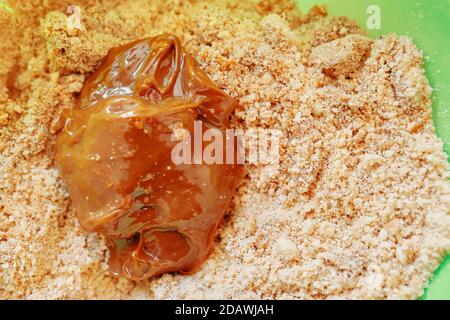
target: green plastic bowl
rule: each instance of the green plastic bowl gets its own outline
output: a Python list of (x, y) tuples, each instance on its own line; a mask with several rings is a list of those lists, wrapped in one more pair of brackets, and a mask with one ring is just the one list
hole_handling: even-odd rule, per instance
[[(400, 35), (407, 35), (411, 37), (419, 48), (423, 50), (425, 59), (425, 67), (429, 81), (433, 89), (433, 118), (438, 136), (444, 141), (445, 151), (450, 157), (450, 30), (449, 26), (450, 20), (450, 0), (310, 0), (298, 0), (299, 6), (302, 11), (307, 11), (311, 6), (319, 4), (326, 4), (330, 14), (348, 16), (356, 20), (359, 24), (367, 29), (367, 21), (373, 11), (368, 10), (369, 6), (376, 5), (380, 8), (381, 16), (381, 29), (368, 30), (370, 35), (375, 38), (381, 35), (394, 32)], [(450, 255), (448, 255), (434, 274), (424, 294), (420, 299), (441, 299), (450, 300)]]

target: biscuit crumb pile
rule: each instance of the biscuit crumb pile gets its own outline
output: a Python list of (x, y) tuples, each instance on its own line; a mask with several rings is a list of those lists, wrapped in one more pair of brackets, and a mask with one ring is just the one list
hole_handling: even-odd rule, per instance
[[(450, 248), (450, 196), (447, 159), (441, 141), (436, 137), (431, 118), (431, 91), (422, 67), (422, 55), (409, 38), (391, 34), (373, 41), (352, 21), (344, 17), (329, 17), (323, 7), (315, 7), (307, 14), (299, 14), (292, 2), (277, 0), (215, 1), (143, 0), (76, 1), (81, 11), (79, 29), (68, 22), (67, 6), (74, 1), (18, 0), (0, 8), (1, 42), (0, 83), (0, 298), (44, 299), (179, 298), (238, 299), (257, 298), (352, 298), (356, 299), (415, 298), (421, 295), (433, 271)], [(103, 238), (81, 230), (54, 162), (55, 120), (62, 108), (72, 107), (87, 75), (98, 67), (109, 49), (136, 39), (157, 35), (165, 32), (175, 34), (217, 85), (239, 101), (242, 108), (235, 113), (234, 124), (243, 128), (266, 128), (282, 130), (280, 166), (247, 166), (247, 175), (236, 195), (231, 209), (219, 231), (213, 251), (200, 270), (192, 275), (166, 274), (158, 278), (138, 283), (108, 275), (108, 252)]]

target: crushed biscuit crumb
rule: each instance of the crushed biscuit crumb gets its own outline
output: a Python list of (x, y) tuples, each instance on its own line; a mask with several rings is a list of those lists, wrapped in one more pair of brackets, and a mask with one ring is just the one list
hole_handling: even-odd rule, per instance
[[(68, 27), (66, 9), (71, 1), (31, 1), (19, 0), (7, 11), (0, 9), (0, 28), (7, 29), (0, 43), (3, 54), (0, 64), (0, 289), (0, 299), (114, 299), (121, 298), (186, 299), (349, 298), (358, 299), (413, 298), (419, 297), (442, 256), (450, 250), (450, 194), (447, 158), (431, 121), (431, 91), (422, 67), (422, 54), (408, 37), (389, 35), (371, 41), (354, 22), (344, 17), (329, 17), (323, 7), (316, 7), (307, 14), (299, 14), (292, 2), (275, 0), (215, 1), (141, 0), (79, 1), (82, 26), (78, 31)], [(174, 33), (218, 86), (237, 99), (242, 107), (234, 116), (233, 124), (246, 128), (273, 128), (283, 131), (279, 168), (276, 175), (265, 166), (248, 165), (247, 175), (220, 230), (212, 253), (199, 271), (191, 275), (166, 274), (158, 278), (136, 283), (123, 278), (113, 278), (108, 273), (108, 254), (104, 239), (95, 234), (87, 234), (79, 226), (66, 191), (54, 163), (55, 136), (52, 124), (62, 109), (73, 106), (86, 76), (98, 66), (109, 49), (136, 39), (157, 35), (164, 32)]]

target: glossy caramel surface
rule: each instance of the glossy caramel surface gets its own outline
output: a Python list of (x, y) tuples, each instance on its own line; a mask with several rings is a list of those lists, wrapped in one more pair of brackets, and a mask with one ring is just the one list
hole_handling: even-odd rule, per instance
[(196, 270), (209, 253), (216, 229), (228, 207), (241, 177), (241, 166), (221, 164), (174, 164), (171, 158), (172, 149), (179, 142), (172, 139), (173, 127), (187, 129), (193, 137), (194, 121), (203, 120), (203, 129), (217, 128), (223, 131), (228, 127), (229, 115), (237, 106), (235, 101), (217, 88), (191, 57), (182, 50), (179, 40), (170, 34), (156, 37), (137, 41), (110, 51), (102, 65), (86, 81), (75, 108), (64, 110), (61, 119), (64, 127), (59, 134), (57, 142), (57, 163), (68, 190), (82, 227), (89, 231), (101, 233), (106, 236), (110, 250), (110, 268), (113, 274), (122, 274), (134, 280), (139, 280), (172, 271), (189, 272)]

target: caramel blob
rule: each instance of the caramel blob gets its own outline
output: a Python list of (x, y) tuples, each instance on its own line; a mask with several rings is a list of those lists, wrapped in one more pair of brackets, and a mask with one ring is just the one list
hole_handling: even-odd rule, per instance
[(67, 187), (81, 225), (86, 230), (100, 233), (106, 236), (110, 250), (110, 269), (115, 276), (122, 274), (134, 280), (139, 280), (173, 271), (192, 272), (197, 269), (209, 253), (217, 227), (228, 207), (241, 177), (241, 166), (236, 164), (174, 164), (171, 158), (171, 151), (178, 142), (172, 138), (173, 128), (184, 128), (194, 135), (194, 121), (203, 120), (203, 130), (216, 127), (222, 131), (229, 127), (229, 116), (237, 106), (236, 102), (217, 87), (198, 66), (192, 57), (185, 53), (176, 37), (169, 35), (162, 35), (156, 37), (137, 41), (111, 50), (102, 65), (86, 81), (75, 108), (64, 110), (61, 119), (64, 127), (59, 134), (57, 142), (57, 164)]

